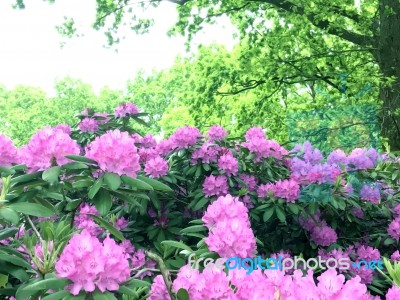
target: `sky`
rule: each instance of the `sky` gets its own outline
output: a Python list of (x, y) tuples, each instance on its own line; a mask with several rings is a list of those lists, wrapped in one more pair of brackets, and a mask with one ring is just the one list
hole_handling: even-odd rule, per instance
[[(163, 69), (171, 67), (176, 56), (185, 53), (184, 38), (180, 37), (168, 38), (165, 32), (177, 21), (176, 5), (165, 0), (158, 9), (149, 10), (145, 13), (155, 18), (156, 23), (149, 34), (137, 35), (128, 29), (123, 29), (121, 33), (127, 36), (118, 46), (118, 53), (113, 49), (108, 49), (103, 47), (106, 43), (105, 35), (90, 28), (95, 18), (95, 0), (56, 0), (56, 4), (50, 5), (42, 0), (25, 0), (26, 10), (13, 10), (10, 5), (16, 0), (0, 0), (0, 83), (11, 89), (16, 85), (21, 84), (40, 87), (52, 96), (55, 80), (70, 76), (91, 84), (97, 93), (104, 85), (116, 89), (123, 89), (129, 79), (133, 79), (139, 68), (149, 72), (153, 69)], [(226, 45), (229, 50), (236, 43), (232, 36), (235, 30), (227, 19), (223, 19), (220, 23), (206, 28), (195, 38), (194, 45), (216, 42)], [(58, 33), (55, 27), (63, 23), (65, 16), (74, 17), (79, 31), (86, 36), (66, 40)], [(67, 41), (63, 48), (59, 45), (63, 41)]]

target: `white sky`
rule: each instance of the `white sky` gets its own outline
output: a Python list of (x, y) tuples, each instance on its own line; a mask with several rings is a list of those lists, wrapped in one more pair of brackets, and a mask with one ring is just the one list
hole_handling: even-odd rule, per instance
[[(163, 3), (159, 8), (148, 12), (156, 18), (156, 23), (150, 33), (142, 36), (135, 35), (132, 31), (124, 30), (126, 34), (126, 39), (120, 43), (118, 53), (111, 49), (101, 47), (107, 43), (105, 35), (90, 28), (95, 16), (95, 0), (57, 0), (54, 5), (50, 5), (42, 0), (25, 0), (26, 10), (12, 10), (11, 5), (15, 0), (0, 0), (0, 83), (11, 88), (18, 84), (30, 85), (40, 87), (52, 94), (55, 80), (69, 75), (91, 84), (96, 92), (105, 85), (114, 88), (123, 88), (128, 80), (133, 78), (139, 68), (144, 68), (147, 72), (154, 68), (161, 69), (170, 67), (178, 53), (185, 53), (184, 38), (168, 38), (166, 32), (176, 20), (177, 16), (175, 5), (169, 2)], [(214, 25), (210, 28), (205, 29), (196, 39), (196, 43), (208, 44), (214, 40), (231, 48), (234, 43), (232, 36), (234, 29), (226, 19), (219, 25)], [(56, 31), (55, 26), (62, 24), (64, 16), (74, 17), (79, 31), (85, 33), (84, 37), (67, 40), (64, 48), (60, 48), (60, 42), (64, 40)]]

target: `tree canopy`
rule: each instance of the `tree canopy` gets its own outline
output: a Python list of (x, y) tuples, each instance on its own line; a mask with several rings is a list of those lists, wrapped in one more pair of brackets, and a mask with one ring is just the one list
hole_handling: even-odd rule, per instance
[[(240, 33), (240, 44), (232, 55), (235, 59), (217, 61), (213, 66), (197, 65), (196, 72), (203, 72), (204, 78), (215, 83), (203, 90), (204, 86), (192, 85), (194, 89), (181, 90), (180, 101), (191, 101), (190, 109), (196, 122), (201, 122), (196, 114), (207, 116), (209, 111), (223, 111), (219, 107), (237, 105), (235, 96), (253, 90), (252, 99), (257, 103), (251, 116), (261, 118), (269, 113), (271, 103), (276, 103), (277, 99), (285, 106), (289, 99), (297, 99), (299, 105), (307, 103), (307, 108), (320, 107), (331, 107), (368, 102), (374, 102), (379, 105), (381, 133), (390, 142), (392, 149), (400, 147), (400, 119), (398, 109), (400, 105), (400, 53), (400, 3), (396, 0), (364, 0), (357, 9), (353, 1), (333, 0), (328, 2), (320, 0), (307, 1), (301, 0), (257, 0), (253, 1), (237, 0), (219, 1), (189, 0), (170, 0), (175, 3), (180, 18), (169, 33), (186, 35), (189, 41), (208, 23), (212, 23), (222, 16), (228, 16)], [(110, 45), (119, 41), (119, 30), (121, 26), (128, 25), (136, 32), (145, 33), (154, 20), (143, 19), (138, 11), (137, 7), (144, 9), (151, 7), (160, 8), (163, 1), (97, 0), (96, 20), (92, 27), (97, 30), (104, 30)], [(63, 33), (72, 36), (76, 29), (72, 16), (64, 25)], [(164, 92), (165, 102), (156, 104), (169, 106), (173, 97)], [(150, 93), (139, 92), (138, 98), (144, 99), (155, 96)], [(366, 86), (370, 86), (372, 91), (360, 98), (360, 93)], [(195, 98), (193, 91), (204, 96), (200, 103)], [(18, 0), (15, 7), (24, 8), (23, 0)], [(214, 55), (225, 55), (221, 48), (215, 50)], [(170, 87), (163, 87), (154, 93), (161, 94)], [(245, 109), (251, 111), (253, 105), (249, 103)], [(190, 79), (193, 69), (185, 75)], [(214, 101), (215, 96), (220, 96), (220, 100)]]

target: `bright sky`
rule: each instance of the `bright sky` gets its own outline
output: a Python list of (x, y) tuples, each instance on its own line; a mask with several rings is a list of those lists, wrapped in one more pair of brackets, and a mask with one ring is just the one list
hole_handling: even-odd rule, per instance
[[(158, 69), (170, 67), (178, 53), (185, 53), (184, 38), (168, 38), (166, 32), (176, 20), (175, 4), (166, 1), (157, 9), (148, 11), (156, 20), (156, 24), (148, 35), (138, 36), (131, 31), (124, 30), (127, 38), (118, 45), (119, 53), (111, 49), (101, 47), (106, 44), (106, 38), (102, 32), (97, 32), (90, 27), (95, 15), (95, 0), (57, 0), (53, 6), (42, 0), (25, 0), (26, 10), (12, 10), (11, 5), (16, 0), (0, 0), (0, 83), (10, 88), (18, 84), (37, 86), (52, 94), (55, 80), (67, 76), (81, 79), (86, 82), (91, 84), (96, 92), (105, 85), (114, 88), (123, 88), (128, 80), (133, 78), (139, 68), (143, 68), (148, 72), (154, 68)], [(228, 20), (224, 20), (220, 25), (215, 25), (211, 28), (206, 28), (196, 39), (196, 43), (208, 44), (214, 41), (223, 44), (230, 48), (235, 44), (232, 35), (234, 31)], [(59, 46), (63, 39), (56, 30), (54, 26), (63, 24), (64, 16), (74, 17), (79, 31), (84, 32), (85, 37), (69, 39), (63, 49)]]

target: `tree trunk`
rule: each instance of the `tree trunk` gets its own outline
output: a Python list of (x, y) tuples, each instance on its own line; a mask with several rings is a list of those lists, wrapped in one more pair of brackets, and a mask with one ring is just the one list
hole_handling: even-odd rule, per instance
[(377, 50), (374, 55), (378, 62), (381, 71), (385, 77), (390, 77), (394, 78), (394, 82), (389, 86), (381, 85), (380, 92), (380, 100), (382, 101), (381, 122), (381, 135), (387, 139), (392, 150), (400, 150), (400, 0), (380, 0), (380, 14), (379, 35), (376, 41)]

